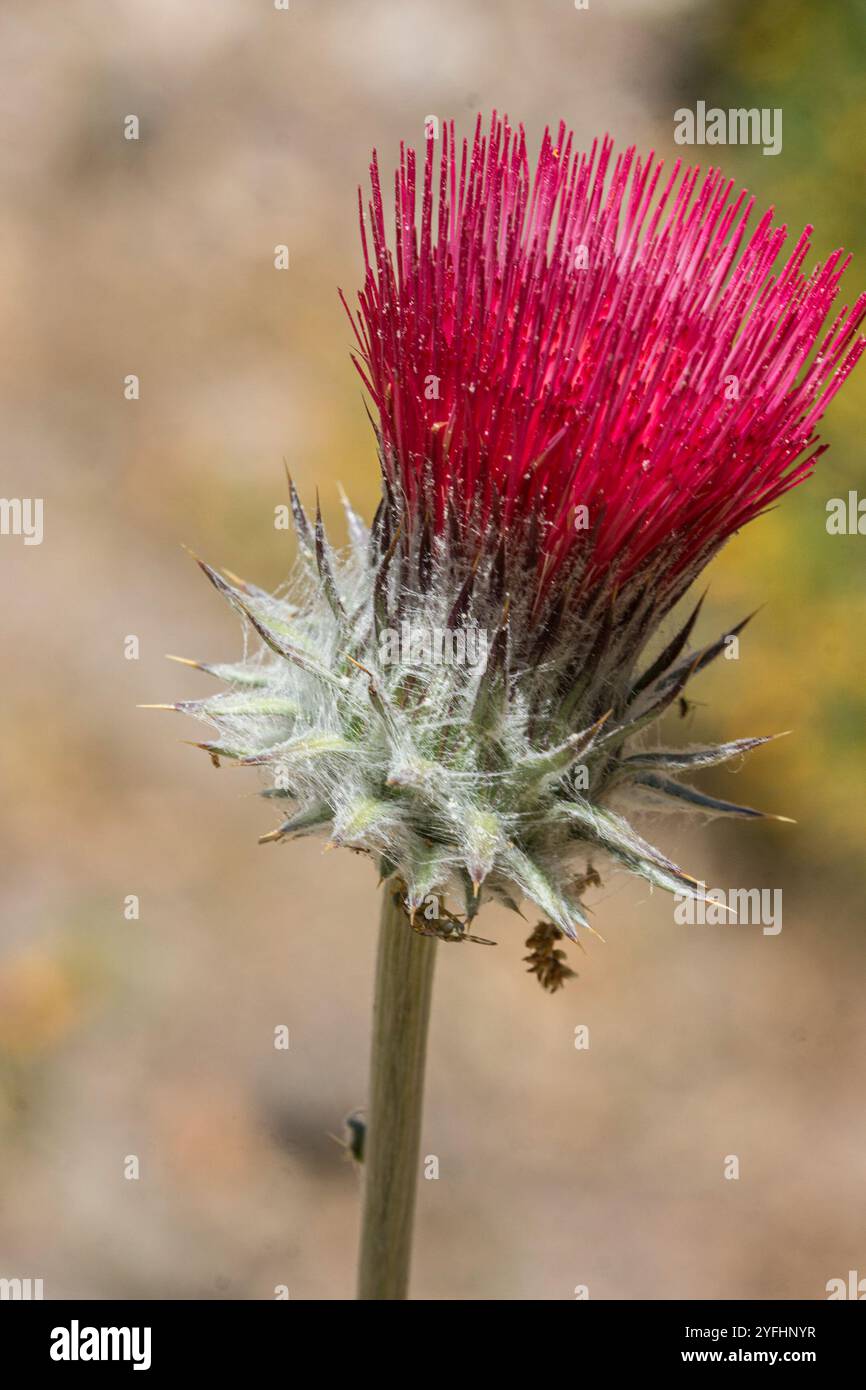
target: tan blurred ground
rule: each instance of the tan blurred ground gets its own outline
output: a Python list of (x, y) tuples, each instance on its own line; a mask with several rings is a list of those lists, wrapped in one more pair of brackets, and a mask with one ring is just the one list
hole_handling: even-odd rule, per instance
[[(321, 856), (320, 846), (258, 847), (273, 818), (250, 772), (220, 771), (176, 739), (197, 734), (178, 717), (137, 712), (136, 703), (198, 694), (207, 678), (163, 662), (164, 651), (218, 660), (238, 654), (240, 635), (180, 545), (268, 584), (283, 577), (291, 550), (272, 522), (286, 456), (306, 500), (320, 487), (325, 513), (337, 526), (337, 480), (368, 515), (376, 495), (375, 458), (335, 287), (358, 284), (355, 192), (375, 143), (387, 168), (401, 138), (420, 143), (427, 113), (468, 121), (494, 105), (527, 122), (532, 138), (561, 114), (585, 141), (603, 129), (672, 155), (670, 86), (700, 5), (520, 3), (293, 0), (288, 15), (241, 0), (56, 5), (7, 0), (0, 15), (0, 115), (6, 133), (0, 202), (4, 495), (45, 497), (45, 544), (3, 538), (2, 939), (0, 965), (0, 1276), (44, 1277), (47, 1297), (268, 1297), (284, 1282), (296, 1299), (351, 1297), (358, 1222), (357, 1177), (329, 1135), (364, 1097), (377, 893), (370, 869), (350, 855)], [(440, 947), (423, 1152), (439, 1156), (440, 1180), (421, 1183), (414, 1294), (424, 1298), (568, 1299), (581, 1283), (596, 1297), (823, 1297), (826, 1280), (866, 1266), (864, 1209), (862, 799), (849, 766), (841, 794), (815, 782), (809, 757), (855, 678), (837, 653), (858, 640), (843, 593), (811, 593), (808, 613), (783, 582), (799, 558), (785, 518), (775, 514), (738, 539), (717, 565), (707, 633), (769, 598), (739, 661), (704, 679), (687, 736), (728, 737), (797, 725), (796, 737), (757, 753), (733, 793), (798, 817), (797, 827), (663, 825), (655, 832), (713, 885), (783, 887), (784, 931), (676, 926), (669, 901), (615, 878), (593, 900), (606, 947), (592, 942), (569, 989), (551, 1000), (522, 971), (524, 924), (492, 912), (481, 928), (499, 947)], [(815, 687), (804, 667), (780, 679), (775, 648), (809, 620), (829, 676)], [(291, 271), (273, 270), (275, 244), (290, 245)], [(140, 115), (140, 142), (121, 138), (126, 114)], [(141, 376), (141, 401), (123, 400), (126, 374)], [(287, 1054), (271, 1046), (278, 1023), (292, 1031)], [(126, 895), (140, 895), (141, 920), (124, 920)], [(723, 1180), (728, 1154), (740, 1156), (741, 1180)], [(576, 1025), (590, 1026), (590, 1050), (574, 1050)], [(124, 660), (126, 635), (140, 638), (141, 660)], [(127, 1154), (141, 1161), (138, 1183), (122, 1176)]]

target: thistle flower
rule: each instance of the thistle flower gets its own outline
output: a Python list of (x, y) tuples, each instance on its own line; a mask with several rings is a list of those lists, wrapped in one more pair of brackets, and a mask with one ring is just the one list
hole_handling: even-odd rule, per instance
[(700, 605), (647, 656), (662, 623), (727, 537), (808, 475), (821, 451), (814, 427), (862, 351), (866, 295), (851, 309), (834, 307), (846, 262), (840, 251), (807, 275), (808, 228), (780, 270), (772, 272), (787, 233), (766, 214), (747, 238), (751, 202), (716, 171), (671, 169), (630, 149), (615, 158), (608, 138), (579, 155), (565, 126), (546, 136), (531, 174), (524, 135), (493, 115), (489, 132), (458, 150), (452, 125), (444, 127), (438, 174), (430, 141), (419, 191), (414, 151), (402, 151), (395, 182), (396, 237), (389, 250), (377, 162), (374, 155), (368, 236), (360, 207), (366, 273), (356, 316), (357, 364), (374, 405), (384, 495), (369, 530), (346, 503), (350, 544), (338, 554), (327, 541), (319, 510), (311, 524), (289, 480), (300, 555), (289, 584), (275, 595), (202, 566), (258, 640), (239, 665), (198, 665), (229, 687), (222, 695), (172, 706), (208, 721), (217, 732), (204, 751), (263, 769), (285, 814), (266, 842), (316, 833), (373, 857), (385, 881), (376, 978), (359, 1286), (361, 1298), (402, 1298), (407, 1293), (435, 939), (486, 942), (468, 930), (485, 899), (534, 902), (544, 915), (527, 941), (529, 971), (552, 993), (574, 974), (558, 942), (591, 927), (581, 898), (607, 860), (669, 891), (701, 896), (701, 885), (633, 828), (630, 816), (647, 804), (752, 818), (761, 813), (711, 797), (683, 778), (764, 744), (766, 736), (683, 750), (648, 745), (647, 733), (747, 620), (706, 646), (690, 647)]
[[(467, 925), (489, 897), (516, 908), (527, 898), (568, 938), (591, 927), (579, 894), (595, 861), (610, 861), (668, 891), (699, 894), (699, 883), (632, 828), (629, 815), (647, 804), (753, 818), (760, 812), (713, 798), (681, 778), (767, 742), (766, 736), (688, 750), (646, 748), (645, 734), (748, 620), (699, 650), (689, 646), (700, 602), (653, 660), (644, 651), (665, 618), (727, 537), (808, 475), (822, 450), (814, 426), (861, 353), (865, 295), (851, 309), (834, 307), (846, 261), (839, 251), (807, 275), (808, 228), (775, 275), (771, 271), (787, 236), (768, 211), (746, 236), (753, 201), (715, 171), (671, 169), (630, 149), (614, 158), (609, 138), (580, 155), (564, 126), (546, 136), (531, 172), (524, 133), (494, 115), (488, 132), (458, 150), (452, 125), (444, 125), (439, 168), (428, 140), (420, 190), (414, 152), (402, 150), (395, 181), (396, 235), (389, 250), (377, 160), (372, 161), (368, 236), (360, 213), (366, 272), (355, 323), (358, 367), (376, 409), (384, 497), (369, 531), (347, 504), (349, 547), (339, 554), (328, 543), (319, 513), (311, 524), (290, 487), (301, 558), (286, 591), (274, 596), (202, 567), (259, 638), (261, 647), (237, 666), (202, 666), (229, 686), (229, 692), (179, 707), (216, 727), (209, 754), (265, 769), (272, 782), (264, 794), (289, 804), (268, 841), (322, 832), (331, 843), (366, 852), (401, 889), (407, 913), (438, 921), (445, 939), (464, 939), (445, 901), (459, 902)], [(479, 635), (483, 660), (454, 660)]]

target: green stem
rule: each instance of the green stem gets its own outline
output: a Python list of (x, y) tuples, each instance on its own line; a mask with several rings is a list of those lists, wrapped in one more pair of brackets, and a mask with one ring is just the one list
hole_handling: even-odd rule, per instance
[(436, 949), (436, 938), (420, 935), (411, 928), (392, 879), (384, 887), (376, 971), (369, 1097), (364, 1155), (364, 1200), (359, 1269), (358, 1298), (364, 1300), (406, 1299), (408, 1289), (413, 1222), (418, 1174), (426, 1047)]

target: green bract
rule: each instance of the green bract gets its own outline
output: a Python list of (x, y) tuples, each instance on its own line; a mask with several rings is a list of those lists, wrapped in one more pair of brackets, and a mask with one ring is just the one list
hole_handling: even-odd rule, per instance
[[(200, 665), (227, 685), (228, 692), (174, 706), (213, 725), (215, 738), (199, 745), (212, 755), (264, 769), (271, 783), (263, 793), (288, 809), (266, 842), (320, 832), (330, 843), (369, 853), (383, 875), (399, 879), (410, 918), (431, 899), (455, 901), (470, 921), (490, 897), (516, 908), (525, 897), (571, 939), (590, 925), (580, 897), (588, 866), (603, 856), (666, 891), (702, 896), (702, 886), (630, 827), (628, 811), (666, 800), (677, 808), (751, 817), (760, 812), (716, 800), (677, 780), (682, 774), (731, 759), (768, 740), (755, 738), (684, 751), (644, 748), (647, 730), (681, 697), (688, 680), (724, 649), (725, 637), (695, 652), (686, 651), (698, 608), (660, 655), (637, 676), (633, 671), (640, 641), (628, 645), (628, 617), (608, 623), (605, 643), (595, 634), (585, 661), (576, 661), (581, 633), (564, 626), (541, 645), (520, 589), (520, 555), (503, 564), (501, 549), (462, 574), (444, 544), (425, 536), (407, 545), (387, 497), (370, 532), (347, 506), (350, 543), (339, 555), (328, 545), (320, 515), (311, 527), (291, 489), (301, 557), (285, 593), (273, 596), (201, 566), (251, 629), (255, 648), (239, 665)], [(646, 641), (647, 623), (634, 629)]]

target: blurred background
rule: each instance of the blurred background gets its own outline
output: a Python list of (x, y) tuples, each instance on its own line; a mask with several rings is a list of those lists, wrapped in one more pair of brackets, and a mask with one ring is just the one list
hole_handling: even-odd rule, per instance
[[(814, 260), (843, 244), (855, 252), (848, 299), (866, 285), (866, 10), (858, 0), (594, 0), (581, 12), (569, 0), (295, 1), (282, 13), (269, 0), (5, 1), (0, 12), (0, 300), (2, 304), (3, 496), (45, 498), (44, 544), (0, 538), (3, 605), (0, 1022), (0, 1277), (43, 1277), (46, 1297), (269, 1298), (284, 1283), (294, 1299), (353, 1296), (360, 1183), (333, 1135), (364, 1100), (378, 892), (367, 863), (314, 842), (258, 847), (274, 818), (252, 772), (219, 771), (178, 739), (202, 736), (180, 716), (137, 711), (136, 703), (198, 696), (210, 687), (203, 673), (165, 663), (164, 652), (217, 661), (240, 655), (241, 632), (181, 546), (268, 586), (285, 577), (293, 544), (272, 522), (285, 497), (284, 456), (307, 503), (320, 491), (327, 523), (341, 534), (338, 481), (368, 518), (377, 500), (377, 467), (337, 285), (352, 299), (361, 277), (355, 199), (374, 144), (388, 169), (402, 139), (421, 147), (425, 115), (454, 118), (464, 134), (492, 105), (525, 122), (534, 147), (547, 121), (567, 120), (583, 143), (602, 131), (674, 158), (673, 111), (683, 105), (782, 107), (785, 143), (777, 158), (746, 147), (685, 153), (724, 166), (793, 227), (815, 222)], [(616, 875), (591, 897), (605, 941), (573, 962), (581, 976), (551, 998), (520, 963), (531, 922), (490, 911), (480, 925), (497, 949), (440, 947), (422, 1152), (439, 1157), (439, 1181), (421, 1181), (413, 1295), (436, 1299), (570, 1299), (580, 1284), (595, 1298), (824, 1298), (827, 1279), (866, 1272), (863, 881), (866, 580), (863, 538), (826, 535), (825, 501), (861, 487), (866, 368), (861, 366), (822, 428), (832, 447), (814, 479), (732, 542), (713, 567), (700, 636), (711, 637), (762, 603), (734, 662), (721, 661), (695, 684), (696, 705), (670, 733), (694, 741), (794, 729), (737, 769), (703, 777), (707, 789), (795, 817), (796, 826), (662, 822), (654, 835), (711, 886), (782, 888), (783, 931), (675, 924), (671, 900)], [(274, 270), (275, 245), (290, 247), (290, 270)], [(127, 115), (140, 117), (140, 140), (122, 138)], [(140, 400), (123, 398), (128, 374), (140, 377)], [(290, 1028), (289, 1051), (272, 1046), (278, 1024)], [(724, 1179), (726, 1155), (739, 1157), (740, 1180)], [(574, 1049), (577, 1026), (589, 1027), (590, 1049)], [(127, 1156), (138, 1156), (139, 1180), (124, 1177)]]

